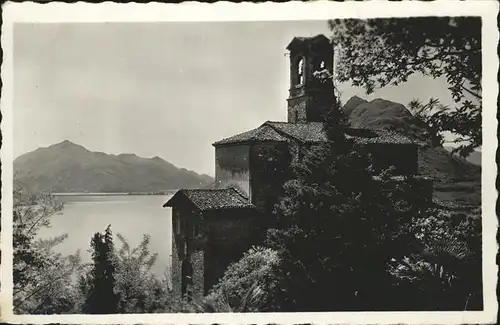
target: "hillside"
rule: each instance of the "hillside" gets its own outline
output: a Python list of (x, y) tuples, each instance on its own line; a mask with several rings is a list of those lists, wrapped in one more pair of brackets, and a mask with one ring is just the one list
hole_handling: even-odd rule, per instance
[(19, 157), (14, 161), (14, 179), (32, 191), (73, 192), (155, 192), (183, 188), (194, 188), (210, 183), (213, 179), (207, 175), (200, 175), (182, 168), (178, 168), (172, 164), (158, 157), (149, 159), (139, 157), (133, 154), (127, 154), (113, 155), (100, 152), (92, 152), (81, 146), (68, 141), (64, 141), (46, 148), (40, 148)]
[(383, 128), (395, 130), (404, 133), (421, 144), (419, 151), (419, 173), (434, 180), (435, 196), (437, 200), (451, 202), (462, 205), (481, 205), (481, 165), (474, 164), (450, 154), (444, 147), (433, 147), (425, 140), (425, 128), (413, 119), (412, 115), (404, 105), (381, 99), (375, 99), (370, 102), (355, 96), (345, 103), (343, 109), (353, 127), (374, 128)]
[(467, 157), (467, 161), (473, 164), (481, 166), (482, 156), (481, 152), (479, 151), (474, 151)]
[[(474, 150), (466, 159), (467, 161), (475, 165), (481, 166), (482, 155), (480, 150)], [(451, 147), (445, 147), (447, 146), (443, 147), (448, 151), (450, 152), (454, 149)]]

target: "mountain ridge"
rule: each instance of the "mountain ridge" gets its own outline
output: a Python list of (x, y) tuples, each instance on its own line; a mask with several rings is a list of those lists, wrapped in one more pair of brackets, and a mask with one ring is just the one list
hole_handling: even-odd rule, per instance
[(150, 158), (140, 157), (133, 153), (125, 153), (116, 155), (97, 151), (91, 151), (84, 147), (68, 140), (46, 147), (42, 147), (18, 157), (14, 160), (14, 179), (29, 190), (37, 192), (42, 191), (66, 193), (78, 192), (82, 193), (101, 192), (152, 192), (167, 191), (182, 188), (193, 188), (206, 185), (214, 180), (211, 176), (204, 174), (198, 174), (183, 168), (178, 168), (173, 164), (157, 156)]

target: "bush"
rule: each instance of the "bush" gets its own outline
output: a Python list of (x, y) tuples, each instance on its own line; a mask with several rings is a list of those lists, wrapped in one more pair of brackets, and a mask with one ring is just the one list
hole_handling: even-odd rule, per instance
[(466, 213), (458, 213), (442, 209), (433, 209), (424, 217), (414, 218), (408, 228), (408, 232), (414, 235), (414, 241), (410, 243), (406, 255), (398, 259), (393, 259), (388, 268), (394, 279), (394, 284), (408, 296), (412, 296), (412, 300), (405, 303), (412, 309), (424, 309), (451, 310), (482, 309), (481, 240), (481, 220), (477, 211)]
[[(280, 258), (278, 252), (268, 248), (258, 247), (254, 247), (247, 251), (239, 261), (230, 265), (218, 283), (212, 289), (206, 298), (206, 302), (211, 301), (216, 306), (214, 309), (227, 309), (227, 303), (234, 311), (277, 311), (278, 307), (274, 297), (275, 290), (277, 290), (277, 282), (275, 274), (280, 263)], [(250, 304), (248, 302), (251, 296), (257, 296), (254, 302)]]

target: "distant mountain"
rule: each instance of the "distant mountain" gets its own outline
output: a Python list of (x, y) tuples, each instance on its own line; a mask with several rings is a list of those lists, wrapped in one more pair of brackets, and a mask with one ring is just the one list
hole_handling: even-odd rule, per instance
[(390, 127), (394, 128), (403, 126), (408, 127), (412, 124), (412, 115), (404, 105), (386, 100), (382, 99), (375, 99), (369, 102), (356, 96), (354, 96), (345, 103), (344, 108), (344, 112), (348, 117), (350, 122), (353, 127), (364, 128), (385, 128)]
[(452, 154), (445, 148), (432, 146), (426, 137), (425, 126), (416, 121), (408, 109), (402, 104), (382, 99), (375, 99), (369, 102), (356, 96), (354, 96), (345, 103), (343, 110), (350, 122), (352, 127), (369, 128), (379, 128), (395, 130), (404, 134), (421, 144), (419, 151), (419, 173), (434, 180), (435, 197), (443, 201), (452, 201), (458, 204), (464, 204), (479, 205), (481, 201), (481, 178), (480, 153), (474, 152), (466, 161)]
[(134, 154), (125, 154), (115, 155), (90, 151), (83, 147), (66, 140), (46, 148), (40, 148), (19, 157), (14, 161), (14, 179), (31, 191), (72, 192), (153, 192), (164, 191), (181, 188), (193, 188), (204, 186), (213, 181), (212, 177), (198, 174), (176, 166), (158, 157), (149, 159), (139, 157)]

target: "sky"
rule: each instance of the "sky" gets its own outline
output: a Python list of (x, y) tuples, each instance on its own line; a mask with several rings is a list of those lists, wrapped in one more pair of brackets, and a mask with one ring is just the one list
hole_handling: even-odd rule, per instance
[[(326, 21), (277, 21), (273, 22), (133, 23), (32, 23), (16, 24), (14, 28), (14, 157), (42, 147), (46, 147), (68, 139), (93, 151), (100, 151), (110, 154), (131, 153), (148, 158), (158, 156), (178, 166), (213, 176), (215, 167), (213, 142), (256, 127), (268, 120), (286, 121), (286, 101), (289, 85), (289, 64), (285, 48), (294, 36), (330, 35)], [(431, 97), (438, 97), (444, 105), (452, 103), (446, 81), (414, 75), (405, 84), (378, 90), (368, 96), (363, 89), (344, 84), (339, 87), (342, 103), (355, 95), (368, 100), (380, 98), (406, 104), (416, 97), (425, 102)]]

